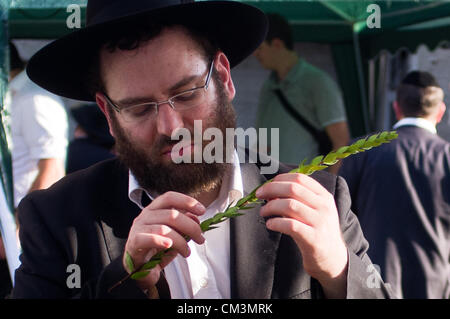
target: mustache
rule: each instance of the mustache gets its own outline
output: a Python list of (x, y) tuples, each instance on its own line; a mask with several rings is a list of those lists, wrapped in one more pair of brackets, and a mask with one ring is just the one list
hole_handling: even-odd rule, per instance
[(178, 143), (180, 141), (178, 140), (172, 140), (171, 137), (164, 135), (158, 137), (154, 144), (154, 148), (156, 152), (160, 152), (162, 150), (167, 147), (172, 146)]
[[(157, 137), (154, 143), (152, 148), (153, 148), (152, 154), (156, 154), (154, 155), (160, 154), (163, 150), (174, 146), (183, 140), (183, 135), (182, 135), (177, 138), (172, 139), (172, 137), (170, 136), (165, 135), (161, 135)], [(193, 128), (189, 129), (185, 127), (183, 128), (189, 131), (190, 140), (194, 142), (194, 130)], [(208, 142), (202, 139), (202, 144), (206, 144)], [(203, 132), (199, 132), (200, 135), (203, 136)], [(210, 123), (205, 123), (208, 124)]]

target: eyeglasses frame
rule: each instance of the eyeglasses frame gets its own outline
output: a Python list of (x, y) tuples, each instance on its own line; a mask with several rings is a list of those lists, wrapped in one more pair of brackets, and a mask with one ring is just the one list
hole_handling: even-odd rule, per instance
[(175, 95), (164, 101), (158, 102), (145, 102), (136, 104), (122, 108), (115, 104), (109, 96), (104, 92), (102, 92), (103, 95), (108, 104), (110, 104), (116, 112), (121, 113), (122, 110), (131, 108), (143, 105), (150, 105), (148, 104), (154, 105), (156, 110), (156, 114), (158, 114), (158, 109), (159, 105), (169, 104), (173, 110), (176, 110), (174, 104), (175, 103), (171, 100), (177, 97), (186, 93), (201, 89), (207, 90), (210, 83), (211, 78), (214, 65), (214, 59), (212, 59), (210, 67), (204, 85), (183, 91)]

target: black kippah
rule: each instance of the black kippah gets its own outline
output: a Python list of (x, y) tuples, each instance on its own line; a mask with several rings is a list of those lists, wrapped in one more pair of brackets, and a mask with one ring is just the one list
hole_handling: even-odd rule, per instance
[(436, 87), (440, 87), (439, 86), (435, 78), (430, 73), (426, 72), (417, 71), (413, 71), (409, 73), (408, 73), (406, 77), (403, 79), (402, 84), (407, 84), (417, 86), (423, 88), (429, 87), (431, 86)]

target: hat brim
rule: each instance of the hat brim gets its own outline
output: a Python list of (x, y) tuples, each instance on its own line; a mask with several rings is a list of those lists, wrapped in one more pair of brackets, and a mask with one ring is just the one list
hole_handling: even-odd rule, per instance
[(55, 94), (72, 99), (84, 101), (95, 101), (95, 97), (88, 90), (87, 81), (89, 73), (88, 69), (94, 55), (98, 49), (98, 45), (106, 32), (114, 32), (114, 29), (132, 20), (143, 19), (163, 20), (169, 17), (171, 21), (178, 21), (183, 24), (206, 30), (211, 35), (230, 61), (230, 66), (234, 67), (246, 58), (264, 41), (267, 31), (267, 19), (264, 13), (255, 7), (238, 2), (230, 1), (202, 1), (172, 6), (131, 15), (106, 23), (93, 25), (73, 32), (59, 39), (52, 42), (37, 52), (30, 60), (27, 66), (27, 73), (31, 80), (40, 86)]

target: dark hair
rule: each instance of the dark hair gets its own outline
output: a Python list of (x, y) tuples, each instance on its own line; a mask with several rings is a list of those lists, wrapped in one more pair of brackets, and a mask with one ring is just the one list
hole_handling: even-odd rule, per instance
[(268, 32), (266, 36), (266, 41), (270, 43), (275, 37), (283, 41), (287, 49), (292, 50), (294, 49), (294, 45), (293, 32), (291, 27), (287, 20), (282, 16), (278, 14), (274, 13), (267, 13), (266, 15), (268, 19), (269, 25)]
[(17, 49), (15, 45), (10, 41), (9, 42), (9, 46), (10, 64), (10, 70), (17, 70), (15, 69), (23, 70), (25, 66), (25, 64), (23, 60), (21, 59)]
[[(100, 51), (103, 47), (113, 53), (116, 50), (134, 50), (149, 41), (158, 36), (165, 28), (177, 26), (178, 24), (169, 22), (163, 23), (157, 23), (142, 21), (137, 21), (124, 27), (113, 31), (109, 33), (110, 37), (103, 38), (101, 43), (98, 43), (97, 52), (90, 64), (87, 84), (89, 90), (93, 96), (97, 92), (103, 92), (105, 89), (100, 72)], [(203, 32), (191, 27), (184, 26), (186, 31), (199, 45), (205, 60), (211, 60), (219, 49), (218, 45), (209, 37), (207, 33)]]
[(403, 113), (407, 117), (420, 117), (427, 116), (433, 113), (442, 102), (444, 96), (443, 91), (439, 86), (435, 78), (429, 72), (416, 71), (412, 71), (403, 79), (396, 92), (397, 96), (396, 99), (399, 106)]

